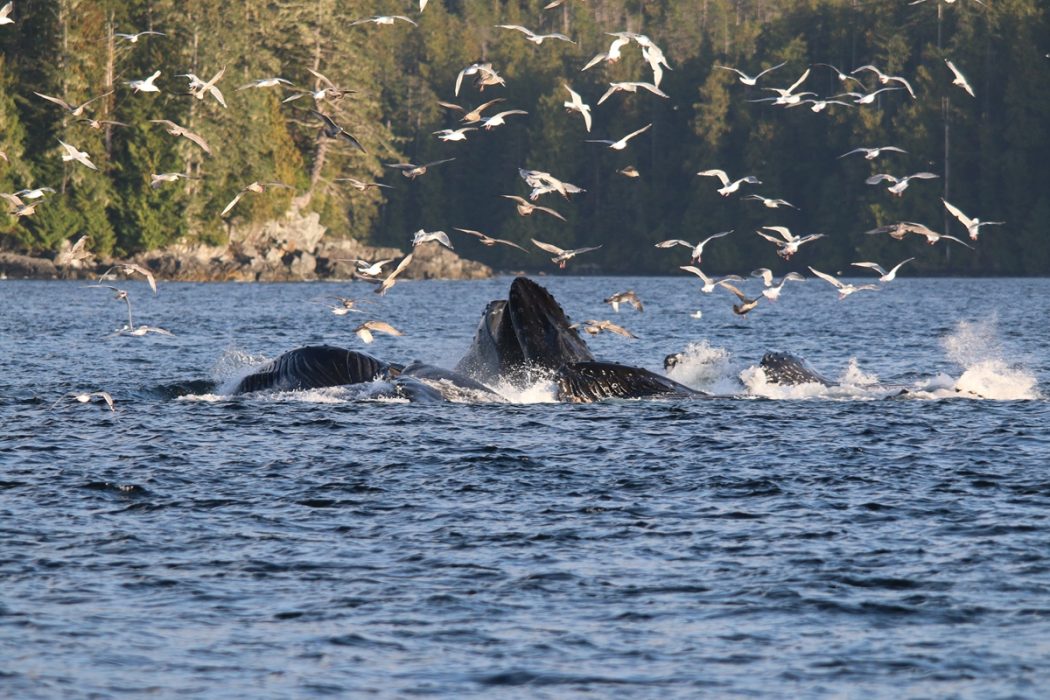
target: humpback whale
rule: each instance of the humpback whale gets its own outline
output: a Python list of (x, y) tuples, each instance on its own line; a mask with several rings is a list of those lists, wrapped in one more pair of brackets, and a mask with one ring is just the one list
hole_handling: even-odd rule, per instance
[[(264, 390), (289, 391), (369, 383), (379, 383), (371, 395), (403, 398), (413, 401), (505, 401), (491, 386), (503, 381), (522, 388), (542, 379), (552, 379), (557, 387), (557, 400), (573, 403), (590, 403), (608, 399), (645, 398), (695, 399), (710, 396), (646, 369), (596, 359), (561, 307), (545, 288), (523, 276), (512, 281), (507, 298), (490, 302), (484, 310), (470, 347), (452, 371), (416, 361), (406, 365), (385, 361), (362, 352), (326, 345), (296, 348), (259, 367), (238, 382), (231, 393), (240, 394)], [(790, 385), (813, 382), (832, 387), (835, 383), (820, 375), (803, 360), (786, 352), (768, 352), (761, 360), (768, 381)], [(669, 369), (681, 359), (680, 353), (665, 357), (665, 369)]]

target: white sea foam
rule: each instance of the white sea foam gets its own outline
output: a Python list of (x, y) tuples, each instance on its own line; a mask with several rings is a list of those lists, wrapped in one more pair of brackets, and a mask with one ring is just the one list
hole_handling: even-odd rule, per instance
[(731, 365), (731, 355), (725, 348), (712, 347), (706, 340), (690, 344), (679, 355), (678, 362), (666, 373), (669, 378), (693, 389), (719, 395), (734, 395), (740, 393), (741, 386)]
[(1031, 400), (1041, 398), (1035, 375), (1009, 357), (999, 338), (997, 320), (993, 318), (981, 321), (960, 321), (955, 331), (941, 340), (949, 359), (963, 367), (964, 371), (953, 383), (951, 390), (959, 395), (996, 400)]
[(229, 395), (242, 379), (270, 359), (263, 355), (254, 355), (235, 348), (228, 348), (212, 366), (210, 374), (212, 379), (217, 384), (216, 394)]

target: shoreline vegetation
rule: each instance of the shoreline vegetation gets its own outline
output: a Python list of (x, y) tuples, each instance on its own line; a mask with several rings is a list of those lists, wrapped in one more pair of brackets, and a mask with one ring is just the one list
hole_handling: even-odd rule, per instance
[[(846, 270), (857, 260), (891, 264), (915, 256), (901, 274), (925, 276), (1038, 276), (1050, 274), (1050, 189), (1050, 105), (1050, 5), (1042, 0), (918, 2), (680, 0), (563, 2), (547, 9), (534, 0), (436, 0), (391, 27), (367, 20), (370, 4), (322, 0), (291, 4), (189, 0), (17, 0), (0, 30), (0, 193), (41, 192), (0, 211), (0, 251), (7, 276), (79, 274), (73, 265), (47, 266), (84, 235), (95, 261), (139, 261), (163, 279), (268, 280), (350, 276), (336, 258), (385, 256), (408, 249), (412, 231), (446, 230), (456, 256), (435, 253), (429, 266), (417, 260), (405, 276), (473, 277), (499, 270), (556, 270), (530, 238), (567, 249), (596, 248), (569, 266), (569, 274), (679, 274), (682, 257), (654, 245), (669, 239), (700, 240), (718, 231), (734, 230), (703, 254), (707, 272)], [(580, 190), (537, 200), (562, 216), (520, 215), (507, 197), (529, 196), (519, 170), (545, 171)], [(974, 250), (865, 233), (907, 221), (972, 242)], [(756, 232), (771, 225), (824, 237), (785, 261)], [(717, 169), (759, 181), (725, 197), (703, 173)], [(873, 177), (925, 172), (931, 177), (895, 192), (868, 183)], [(992, 225), (972, 241), (941, 199)], [(769, 102), (796, 79), (803, 94), (819, 98), (785, 107)], [(461, 226), (523, 246), (486, 246), (453, 230)], [(657, 74), (638, 37), (659, 49), (667, 67)], [(566, 35), (539, 45), (514, 28)], [(891, 146), (898, 149), (869, 160), (855, 150)], [(566, 113), (571, 88), (589, 112)], [(429, 172), (409, 175), (409, 163), (434, 165)], [(265, 243), (255, 238), (273, 228), (285, 232)], [(291, 241), (318, 231), (322, 237), (308, 245)], [(611, 33), (631, 34), (619, 47)], [(497, 110), (508, 119), (489, 124)]]

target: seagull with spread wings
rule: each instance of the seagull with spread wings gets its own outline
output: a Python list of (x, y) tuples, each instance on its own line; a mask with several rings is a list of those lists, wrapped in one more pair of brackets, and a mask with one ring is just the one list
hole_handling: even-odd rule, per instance
[(565, 250), (551, 244), (539, 241), (535, 239), (530, 239), (535, 246), (556, 256), (550, 260), (559, 265), (559, 268), (564, 269), (568, 260), (578, 255), (600, 249), (602, 245), (577, 249)]
[(733, 230), (728, 230), (711, 235), (694, 245), (690, 242), (678, 239), (670, 239), (655, 244), (655, 247), (662, 248), (668, 248), (676, 246), (683, 246), (691, 249), (691, 259), (694, 264), (700, 264), (702, 253), (706, 244), (713, 240), (732, 234)]
[(184, 137), (198, 146), (211, 156), (211, 149), (202, 137), (195, 133), (169, 120), (163, 119), (151, 119), (149, 122), (162, 125), (169, 134), (178, 137)]

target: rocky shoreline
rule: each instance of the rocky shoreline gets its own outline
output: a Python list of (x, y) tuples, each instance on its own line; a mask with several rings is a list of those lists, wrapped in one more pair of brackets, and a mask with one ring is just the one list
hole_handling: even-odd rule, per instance
[[(157, 279), (171, 281), (218, 282), (222, 281), (261, 282), (309, 281), (325, 279), (351, 280), (355, 273), (354, 260), (400, 259), (406, 253), (395, 248), (367, 246), (354, 239), (329, 239), (315, 212), (306, 215), (290, 214), (280, 221), (272, 221), (253, 229), (232, 231), (228, 245), (222, 246), (182, 243), (121, 260), (138, 264), (151, 270)], [(67, 254), (73, 242), (67, 241), (54, 259), (0, 252), (0, 279), (96, 279), (114, 264), (117, 259), (97, 259), (93, 256), (71, 260)], [(464, 258), (434, 242), (417, 246), (412, 262), (401, 275), (401, 279), (485, 279), (493, 276), (493, 270), (484, 264)]]

